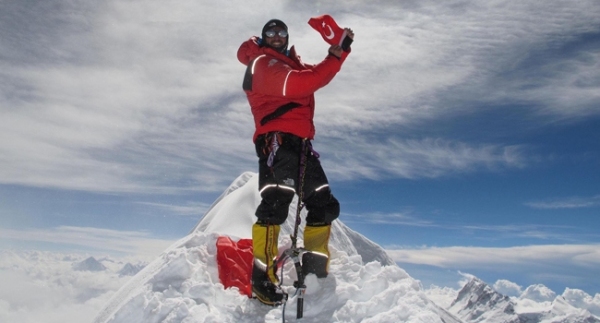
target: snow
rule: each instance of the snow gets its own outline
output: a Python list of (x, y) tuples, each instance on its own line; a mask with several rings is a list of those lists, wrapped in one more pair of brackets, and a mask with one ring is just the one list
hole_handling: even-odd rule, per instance
[[(73, 323), (162, 322), (166, 323), (217, 322), (282, 322), (283, 307), (271, 308), (241, 295), (234, 289), (225, 289), (219, 281), (216, 263), (216, 239), (223, 234), (236, 238), (249, 238), (254, 210), (259, 202), (256, 173), (244, 173), (221, 195), (190, 233), (173, 244), (151, 263), (141, 262), (139, 258), (120, 259), (109, 256), (70, 254), (55, 252), (0, 250), (0, 322), (43, 323)], [(393, 262), (381, 247), (338, 221), (332, 226), (330, 276), (324, 279), (308, 275), (303, 322), (383, 322), (506, 323), (510, 322), (553, 323), (600, 322), (600, 294), (592, 296), (581, 290), (567, 288), (560, 296), (540, 283), (523, 289), (510, 281), (500, 280), (492, 286), (466, 273), (459, 289), (434, 286), (424, 290), (420, 283)], [(292, 217), (283, 225), (280, 237), (280, 252), (289, 246), (293, 221)], [(285, 290), (293, 294), (294, 271), (288, 263), (284, 269)], [(285, 321), (295, 321), (296, 299), (292, 296), (285, 309)], [(289, 214), (296, 215), (293, 206)]]
[[(476, 277), (472, 277), (470, 281), (459, 291), (457, 297), (447, 309), (465, 322), (514, 323), (591, 323), (600, 323), (600, 318), (594, 316), (591, 312), (584, 308), (578, 308), (562, 296), (555, 297), (551, 301), (547, 301), (550, 297), (554, 297), (555, 293), (542, 284), (530, 286), (520, 297), (510, 297), (503, 295)], [(506, 285), (500, 282), (501, 286)]]
[[(251, 238), (251, 226), (254, 221), (254, 211), (259, 202), (257, 174), (246, 173), (241, 175), (215, 203), (191, 233), (173, 245), (156, 260), (139, 273), (117, 293), (95, 319), (95, 323), (143, 322), (278, 322), (296, 320), (296, 298), (292, 284), (295, 279), (295, 271), (291, 263), (285, 266), (283, 272), (284, 290), (291, 295), (285, 307), (269, 307), (240, 294), (236, 288), (225, 289), (219, 281), (216, 260), (216, 240), (221, 235), (227, 235), (235, 239)], [(332, 227), (330, 243), (331, 259), (329, 276), (323, 280), (311, 275), (306, 278), (307, 290), (305, 296), (303, 322), (401, 322), (444, 323), (460, 322), (426, 296), (418, 281), (409, 276), (404, 270), (395, 265), (382, 248), (347, 227), (340, 221), (336, 221)], [(289, 237), (293, 229), (295, 209), (291, 206), (288, 221), (281, 227), (280, 242), (280, 253), (292, 244)], [(301, 226), (299, 238), (303, 237)]]

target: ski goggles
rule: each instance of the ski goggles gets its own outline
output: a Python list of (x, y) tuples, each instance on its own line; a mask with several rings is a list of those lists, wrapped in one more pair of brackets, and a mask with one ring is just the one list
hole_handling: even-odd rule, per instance
[(269, 38), (275, 37), (276, 34), (283, 38), (287, 37), (288, 36), (288, 32), (285, 30), (281, 30), (277, 32), (273, 30), (268, 30), (265, 32), (265, 36)]

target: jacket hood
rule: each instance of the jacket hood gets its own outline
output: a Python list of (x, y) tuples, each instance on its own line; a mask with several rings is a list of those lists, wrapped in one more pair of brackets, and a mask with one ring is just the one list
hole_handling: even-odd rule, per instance
[(250, 61), (262, 53), (260, 51), (260, 46), (258, 42), (260, 38), (253, 36), (248, 40), (242, 43), (238, 50), (237, 55), (239, 61), (244, 65), (248, 65)]
[[(237, 55), (238, 59), (242, 64), (247, 65), (255, 58), (263, 54), (269, 54), (275, 56), (280, 55), (284, 55), (269, 47), (262, 46), (259, 44), (260, 38), (256, 36), (254, 36), (242, 43), (238, 50)], [(296, 57), (295, 49), (293, 45), (289, 51), (289, 57), (291, 58)]]

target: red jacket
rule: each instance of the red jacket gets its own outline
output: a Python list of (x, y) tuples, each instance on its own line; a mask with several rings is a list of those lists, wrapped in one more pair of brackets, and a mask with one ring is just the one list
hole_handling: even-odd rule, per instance
[[(315, 103), (314, 92), (329, 83), (340, 69), (349, 52), (343, 52), (341, 59), (329, 54), (320, 64), (313, 65), (302, 63), (293, 46), (287, 56), (267, 47), (258, 46), (258, 37), (253, 37), (241, 44), (237, 54), (240, 62), (248, 66), (244, 83), (244, 89), (248, 99), (254, 119), (256, 128), (253, 138), (254, 142), (258, 136), (265, 133), (276, 131), (294, 134), (302, 138), (313, 139), (315, 132), (313, 120)], [(295, 106), (281, 114), (277, 109), (291, 103)]]

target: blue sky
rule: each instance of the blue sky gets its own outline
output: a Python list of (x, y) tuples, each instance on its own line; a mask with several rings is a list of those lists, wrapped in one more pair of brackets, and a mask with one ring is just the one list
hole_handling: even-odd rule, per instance
[(341, 221), (387, 248), (404, 269), (425, 283), (456, 284), (462, 271), (492, 282), (506, 278), (524, 287), (541, 282), (561, 294), (565, 287), (582, 289), (592, 294), (600, 292), (596, 271), (600, 263), (600, 49), (600, 5), (595, 1), (405, 1), (345, 2), (336, 6), (324, 1), (232, 1), (226, 6), (210, 1), (47, 1), (7, 1), (0, 3), (0, 247), (52, 250), (79, 250), (156, 255), (177, 238), (183, 237), (234, 179), (244, 171), (257, 171), (252, 142), (253, 122), (240, 84), (244, 69), (235, 56), (238, 46), (272, 18), (283, 19), (290, 28), (290, 39), (306, 62), (319, 62), (326, 54), (327, 46), (307, 22), (310, 17), (328, 13), (342, 26), (352, 27), (357, 36), (352, 53), (333, 82), (317, 93), (316, 146), (335, 193), (342, 204)]

